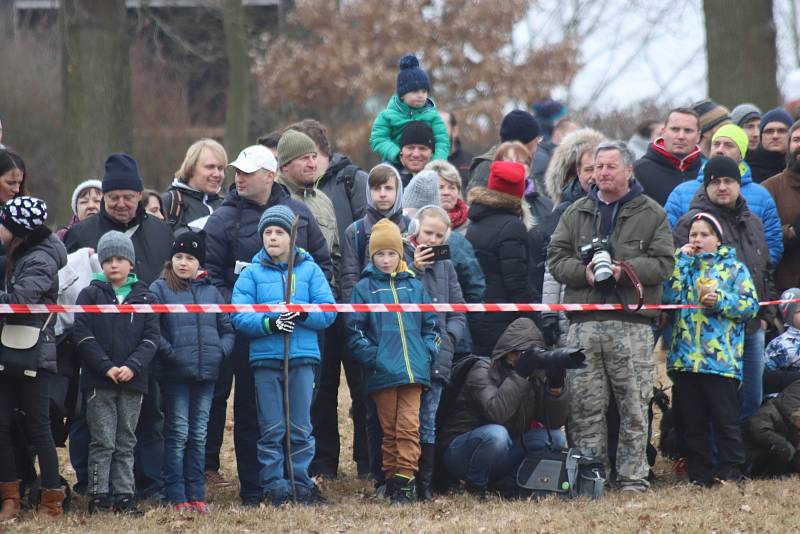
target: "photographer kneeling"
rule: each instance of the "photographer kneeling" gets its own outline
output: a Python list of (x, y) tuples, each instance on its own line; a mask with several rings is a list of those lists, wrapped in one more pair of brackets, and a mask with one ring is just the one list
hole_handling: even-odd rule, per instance
[(633, 177), (632, 154), (623, 142), (600, 143), (595, 152), (594, 184), (585, 197), (572, 204), (562, 216), (548, 247), (548, 267), (554, 278), (565, 285), (564, 303), (623, 303), (630, 307), (624, 311), (584, 311), (567, 313), (570, 323), (567, 345), (584, 349), (587, 367), (568, 373), (567, 383), (572, 392), (567, 427), (572, 442), (584, 453), (604, 462), (608, 474), (607, 433), (606, 415), (612, 390), (621, 419), (616, 464), (617, 482), (623, 491), (646, 491), (649, 487), (646, 455), (647, 437), (647, 411), (653, 383), (653, 340), (652, 323), (658, 311), (638, 311), (637, 303), (661, 303), (661, 283), (673, 272), (673, 241), (665, 211), (654, 200), (643, 194), (643, 188)]
[(526, 450), (542, 450), (552, 438), (551, 449), (564, 448), (566, 440), (561, 428), (566, 420), (569, 397), (564, 388), (565, 368), (583, 365), (583, 356), (577, 349), (559, 349), (547, 353), (542, 335), (531, 319), (521, 318), (512, 322), (502, 334), (493, 350), (491, 358), (479, 358), (472, 364), (438, 438), (449, 478), (465, 481), (469, 490), (478, 493), (512, 475), (525, 456)]

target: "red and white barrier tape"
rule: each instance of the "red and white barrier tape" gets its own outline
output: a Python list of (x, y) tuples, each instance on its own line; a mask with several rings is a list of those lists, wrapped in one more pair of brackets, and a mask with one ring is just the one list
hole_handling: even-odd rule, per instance
[[(307, 312), (423, 312), (484, 312), (488, 313), (509, 312), (558, 311), (624, 311), (622, 304), (552, 304), (492, 303), (448, 304), (443, 303), (419, 304), (404, 304), (257, 304), (253, 305), (241, 304), (226, 304), (222, 305), (208, 304), (152, 304), (88, 305), (0, 304), (0, 314), (84, 313), (185, 313), (284, 312), (288, 311)], [(690, 304), (665, 305), (647, 304), (641, 309), (650, 310), (663, 310), (700, 308), (703, 306)], [(761, 306), (795, 302), (800, 302), (800, 299), (759, 302)]]

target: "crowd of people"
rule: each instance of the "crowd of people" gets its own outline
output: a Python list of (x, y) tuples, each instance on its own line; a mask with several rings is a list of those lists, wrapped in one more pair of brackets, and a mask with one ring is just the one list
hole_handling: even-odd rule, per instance
[[(709, 99), (644, 121), (627, 144), (582, 125), (554, 100), (504, 115), (495, 145), (475, 158), (462, 148), (456, 116), (435, 107), (429, 78), (414, 55), (401, 58), (396, 93), (375, 120), (369, 143), (383, 161), (367, 172), (334, 148), (324, 125), (310, 117), (266, 135), (231, 162), (222, 144), (202, 138), (190, 146), (167, 192), (147, 190), (136, 160), (125, 152), (108, 155), (102, 178), (81, 182), (72, 193), (70, 225), (52, 232), (47, 225), (48, 206), (35, 195), (22, 158), (10, 148), (0, 149), (0, 267), (4, 282), (0, 304), (325, 304), (470, 303), (621, 304), (623, 309), (567, 312), (374, 312), (9, 314), (3, 319), (0, 344), (0, 521), (16, 517), (29, 482), (16, 447), (21, 439), (30, 445), (39, 463), (39, 514), (58, 519), (69, 491), (87, 495), (88, 513), (140, 514), (141, 501), (170, 505), (178, 512), (209, 513), (206, 485), (232, 485), (220, 462), (228, 400), (233, 390), (233, 437), (241, 505), (325, 504), (316, 479), (338, 477), (341, 452), (337, 401), (343, 369), (351, 399), (352, 451), (357, 477), (374, 481), (377, 494), (396, 505), (429, 499), (449, 483), (481, 496), (492, 490), (514, 494), (517, 467), (530, 452), (572, 446), (604, 465), (608, 486), (623, 492), (647, 492), (652, 480), (647, 456), (656, 340), (666, 348), (673, 402), (672, 459), (687, 467), (689, 482), (699, 485), (800, 472), (800, 250), (800, 123), (781, 107), (765, 112), (746, 102), (730, 110)], [(67, 445), (76, 480), (70, 489), (60, 475), (55, 445)], [(641, 309), (643, 304), (695, 304), (671, 312)], [(226, 191), (223, 180), (229, 167), (236, 178)], [(557, 360), (548, 349), (573, 347)], [(777, 307), (758, 305), (782, 295)]]

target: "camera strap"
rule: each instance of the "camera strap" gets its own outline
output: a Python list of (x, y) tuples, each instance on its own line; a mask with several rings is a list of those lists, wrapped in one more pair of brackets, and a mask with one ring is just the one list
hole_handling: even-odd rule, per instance
[(615, 291), (616, 295), (626, 312), (635, 312), (640, 310), (644, 303), (645, 294), (644, 293), (644, 287), (634, 269), (626, 262), (622, 260), (617, 260), (616, 262), (620, 267), (622, 272), (628, 279), (630, 281), (636, 292), (637, 298), (637, 303), (634, 308), (630, 307), (625, 301), (620, 293), (618, 287)]

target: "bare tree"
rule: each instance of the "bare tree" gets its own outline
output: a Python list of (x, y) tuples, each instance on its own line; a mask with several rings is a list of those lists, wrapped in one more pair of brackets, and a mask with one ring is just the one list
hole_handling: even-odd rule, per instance
[(250, 70), (251, 64), (242, 4), (241, 0), (224, 0), (223, 11), (223, 16), (225, 40), (225, 49), (228, 66), (228, 84), (226, 100), (225, 121), (225, 145), (230, 153), (234, 154), (249, 144), (248, 139), (250, 96), (250, 89), (252, 78)]

